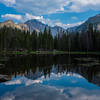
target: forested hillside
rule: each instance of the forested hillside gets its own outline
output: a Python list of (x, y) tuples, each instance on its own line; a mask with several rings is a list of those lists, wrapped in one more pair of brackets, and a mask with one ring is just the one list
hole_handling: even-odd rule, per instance
[(51, 29), (47, 30), (45, 27), (44, 32), (40, 32), (38, 33), (35, 31), (34, 30), (31, 34), (29, 31), (23, 31), (16, 29), (15, 29), (4, 27), (0, 29), (0, 49), (1, 51), (6, 50), (14, 51), (17, 50), (28, 50), (39, 51), (37, 50), (44, 51), (51, 51), (55, 50), (62, 51), (93, 51), (100, 51), (100, 32), (95, 30), (93, 30), (93, 25), (91, 24), (89, 24), (88, 29), (89, 30), (85, 31), (84, 30), (80, 33), (71, 33), (71, 34), (67, 32), (63, 32), (63, 30), (61, 34), (60, 35), (61, 30), (54, 38), (51, 33)]

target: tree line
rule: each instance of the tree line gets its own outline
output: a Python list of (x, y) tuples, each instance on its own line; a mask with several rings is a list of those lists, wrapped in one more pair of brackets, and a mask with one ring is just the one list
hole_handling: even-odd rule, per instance
[(32, 50), (37, 51), (35, 50), (46, 51), (51, 51), (55, 50), (64, 51), (100, 51), (100, 32), (94, 29), (92, 24), (89, 24), (88, 26), (88, 30), (83, 30), (80, 32), (70, 32), (72, 33), (65, 31), (67, 32), (61, 31), (60, 30), (56, 36), (54, 36), (52, 35), (50, 27), (49, 29), (45, 28), (43, 32), (40, 31), (39, 33), (34, 30), (31, 34), (29, 31), (23, 31), (16, 29), (8, 28), (6, 27), (0, 28), (0, 50), (13, 50), (11, 51), (18, 50)]

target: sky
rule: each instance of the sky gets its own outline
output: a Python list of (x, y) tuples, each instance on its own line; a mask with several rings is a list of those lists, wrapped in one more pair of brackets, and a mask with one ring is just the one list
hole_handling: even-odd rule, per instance
[(32, 19), (36, 19), (40, 21), (45, 24), (47, 24), (51, 26), (56, 26), (54, 25), (60, 26), (67, 29), (67, 28), (79, 25), (83, 23), (90, 17), (94, 16), (98, 14), (100, 14), (100, 0), (0, 0), (0, 22), (2, 22), (6, 20), (12, 20), (16, 23), (22, 23), (28, 20)]

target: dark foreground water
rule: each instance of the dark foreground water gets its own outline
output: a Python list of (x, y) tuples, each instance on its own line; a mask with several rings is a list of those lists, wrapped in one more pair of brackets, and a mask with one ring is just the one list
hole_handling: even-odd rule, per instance
[(34, 56), (24, 56), (8, 57), (0, 58), (0, 100), (100, 100), (100, 59), (97, 55), (96, 57), (92, 56), (80, 56), (60, 55), (48, 55), (43, 56), (43, 55), (38, 56), (34, 55)]

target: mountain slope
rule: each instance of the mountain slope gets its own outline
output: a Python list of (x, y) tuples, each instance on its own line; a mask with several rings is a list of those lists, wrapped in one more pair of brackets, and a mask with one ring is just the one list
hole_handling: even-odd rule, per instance
[(29, 29), (27, 25), (23, 23), (19, 24), (15, 24), (13, 21), (9, 20), (7, 20), (7, 21), (0, 23), (0, 28), (3, 28), (4, 26), (13, 28), (14, 30), (16, 28), (23, 31), (28, 31)]
[(100, 14), (97, 15), (92, 17), (91, 17), (85, 22), (82, 24), (76, 27), (69, 28), (68, 31), (73, 32), (74, 31), (78, 32), (82, 30), (85, 30), (85, 32), (88, 28), (88, 26), (90, 23), (93, 24), (94, 29), (99, 30), (100, 32)]
[(38, 21), (39, 20), (31, 19), (33, 20), (29, 20), (24, 23), (29, 27), (31, 33), (34, 29), (35, 30), (38, 32), (41, 30), (42, 32), (46, 26), (47, 27), (46, 25)]
[(42, 31), (43, 32), (46, 26), (47, 30), (50, 28), (51, 28), (52, 35), (55, 36), (57, 34), (59, 33), (57, 32), (64, 31), (66, 30), (64, 29), (63, 28), (58, 26), (52, 27), (49, 26), (40, 22), (40, 21), (33, 19), (31, 20), (29, 20), (24, 23), (29, 27), (29, 28), (31, 32), (34, 30), (36, 30), (38, 32)]

